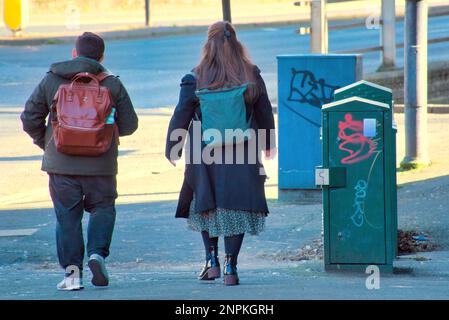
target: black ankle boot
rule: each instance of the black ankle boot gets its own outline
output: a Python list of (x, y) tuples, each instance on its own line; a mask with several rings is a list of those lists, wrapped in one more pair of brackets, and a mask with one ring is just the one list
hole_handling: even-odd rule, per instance
[(238, 285), (239, 283), (239, 279), (237, 271), (237, 266), (233, 262), (232, 255), (227, 254), (225, 257), (224, 274), (224, 284), (227, 286)]
[(211, 246), (207, 255), (206, 256), (206, 262), (199, 276), (199, 280), (213, 280), (217, 278), (220, 278), (220, 266), (218, 258), (217, 248)]

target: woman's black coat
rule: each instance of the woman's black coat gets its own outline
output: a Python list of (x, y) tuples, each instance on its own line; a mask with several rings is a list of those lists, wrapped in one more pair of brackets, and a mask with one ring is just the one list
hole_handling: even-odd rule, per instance
[[(193, 164), (195, 142), (191, 142), (186, 152), (186, 160), (190, 159), (190, 163), (186, 163), (185, 176), (180, 195), (175, 217), (188, 218), (190, 205), (195, 193), (195, 212), (204, 212), (217, 208), (240, 210), (254, 212), (269, 213), (266, 201), (264, 187), (266, 176), (258, 156), (255, 163), (251, 164), (246, 160), (243, 164), (204, 164), (201, 158), (200, 164)], [(188, 130), (187, 140), (193, 136), (193, 123), (196, 118), (202, 119), (198, 100), (195, 94), (196, 86), (196, 78), (191, 74), (186, 74), (182, 80), (179, 100), (169, 125), (166, 143), (166, 155), (167, 159), (178, 160), (181, 156), (181, 150), (172, 156), (172, 148), (180, 143), (184, 139), (179, 136), (171, 142), (170, 135), (177, 129)], [(259, 69), (255, 66), (256, 81), (260, 94), (254, 103), (246, 105), (248, 120), (253, 113), (252, 126), (257, 132), (261, 129), (267, 130), (265, 145), (260, 147), (267, 150), (275, 147), (274, 122), (271, 103), (268, 98), (266, 88)], [(223, 160), (226, 148), (233, 148), (234, 156), (239, 150), (248, 155), (248, 142), (235, 146), (222, 148)], [(251, 139), (259, 145), (259, 139)], [(201, 142), (201, 151), (206, 145)], [(197, 158), (200, 151), (197, 150)]]

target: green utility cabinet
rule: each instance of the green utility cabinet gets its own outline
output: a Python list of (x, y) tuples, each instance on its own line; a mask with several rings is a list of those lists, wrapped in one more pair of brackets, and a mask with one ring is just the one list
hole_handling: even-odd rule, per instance
[(391, 114), (391, 125), (393, 129), (393, 135), (391, 143), (387, 146), (391, 147), (390, 154), (391, 166), (387, 167), (392, 171), (388, 173), (392, 178), (389, 185), (392, 204), (391, 203), (392, 212), (391, 216), (393, 227), (391, 230), (393, 232), (392, 237), (395, 250), (395, 255), (397, 255), (397, 231), (398, 227), (397, 214), (397, 175), (396, 164), (397, 160), (396, 155), (396, 140), (397, 128), (394, 119), (394, 111), (393, 94), (391, 89), (363, 80), (339, 89), (335, 91), (334, 97), (334, 101), (336, 101), (356, 96), (388, 104), (390, 108), (389, 110)]
[[(364, 269), (369, 265), (377, 265), (381, 270), (392, 271), (394, 258), (396, 254), (396, 223), (392, 187), (395, 179), (392, 175), (393, 157), (394, 130), (392, 123), (391, 103), (380, 102), (356, 96), (349, 97), (344, 99), (336, 94), (337, 101), (323, 106), (322, 117), (323, 166), (316, 168), (316, 184), (323, 187), (323, 211), (325, 262), (326, 269)], [(358, 85), (365, 86), (366, 82), (359, 84), (345, 90), (356, 90)], [(340, 94), (345, 92), (343, 87)]]

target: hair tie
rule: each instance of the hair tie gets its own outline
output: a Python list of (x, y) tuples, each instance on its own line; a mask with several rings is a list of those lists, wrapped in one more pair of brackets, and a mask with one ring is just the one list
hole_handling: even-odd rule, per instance
[(231, 36), (231, 32), (227, 29), (227, 25), (225, 23), (224, 32), (225, 37), (229, 39)]

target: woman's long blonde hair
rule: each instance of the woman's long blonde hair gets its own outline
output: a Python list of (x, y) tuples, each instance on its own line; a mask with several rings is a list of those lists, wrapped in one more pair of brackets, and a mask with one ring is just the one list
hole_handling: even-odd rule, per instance
[(258, 90), (255, 84), (255, 67), (250, 58), (247, 50), (237, 38), (235, 29), (232, 24), (226, 21), (220, 21), (213, 24), (209, 27), (207, 40), (203, 48), (200, 63), (193, 69), (197, 75), (197, 88), (202, 89), (207, 88), (212, 90), (225, 87), (239, 86), (245, 83), (249, 83), (248, 89), (245, 93), (245, 101), (253, 101), (257, 98)]

